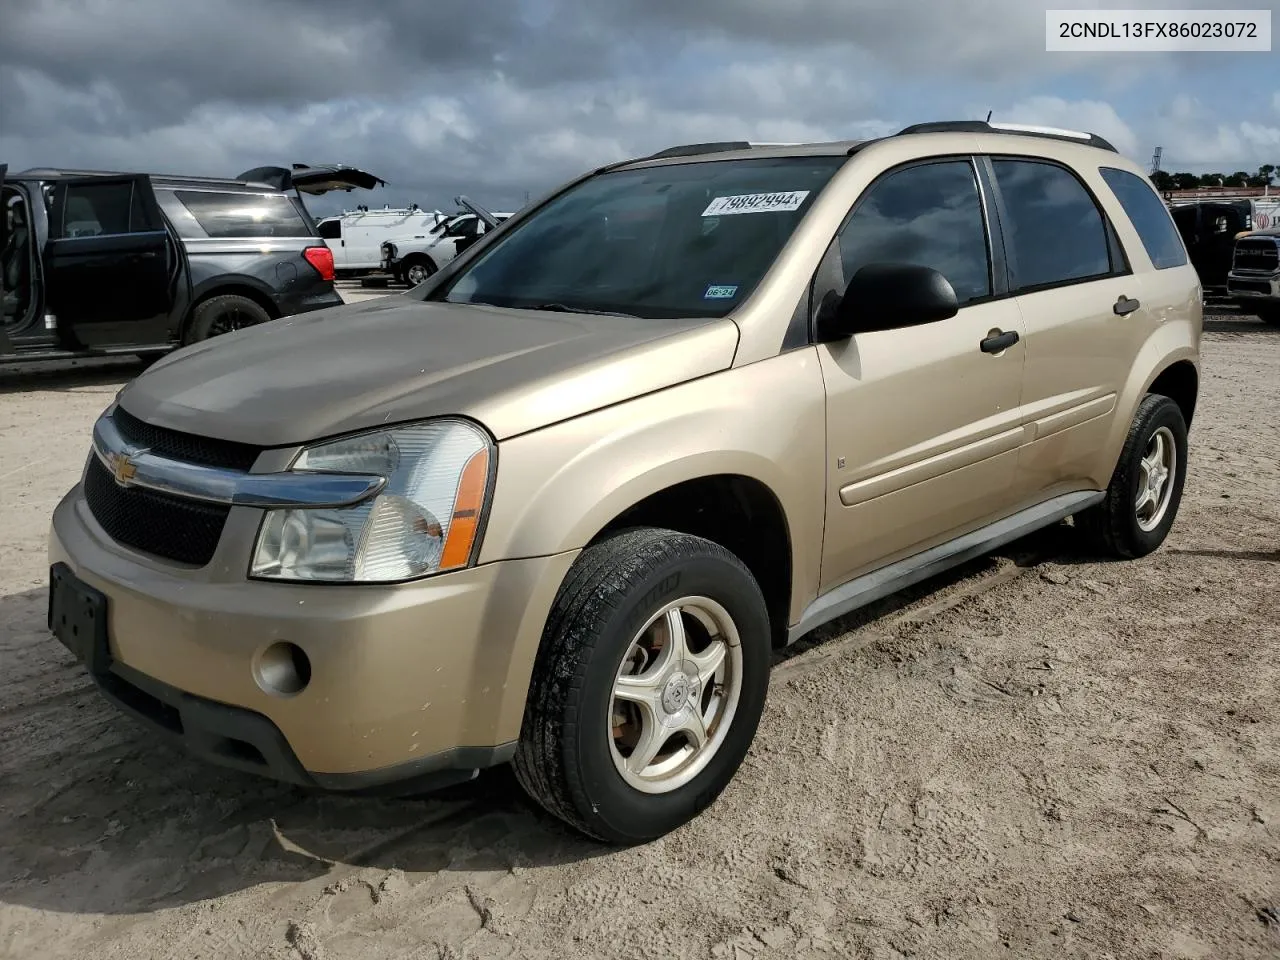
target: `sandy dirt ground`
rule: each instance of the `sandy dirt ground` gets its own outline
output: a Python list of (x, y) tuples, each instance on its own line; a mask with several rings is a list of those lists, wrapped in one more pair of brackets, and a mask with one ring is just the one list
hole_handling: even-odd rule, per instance
[(1080, 556), (1070, 526), (1049, 531), (826, 630), (777, 665), (760, 733), (745, 766), (721, 800), (694, 823), (653, 845), (619, 852), (590, 845), (531, 808), (502, 770), (434, 798), (388, 801), (325, 797), (206, 767), (161, 745), (102, 701), (76, 663), (45, 631), (46, 527), (54, 502), (77, 481), (92, 420), (139, 366), (119, 363), (0, 374), (0, 958), (356, 960), (525, 957), (572, 958), (1280, 958), (1280, 464), (1280, 334), (1247, 317), (1217, 313), (1206, 321), (1203, 388), (1186, 496), (1172, 536), (1161, 552), (1135, 563), (1097, 563)]

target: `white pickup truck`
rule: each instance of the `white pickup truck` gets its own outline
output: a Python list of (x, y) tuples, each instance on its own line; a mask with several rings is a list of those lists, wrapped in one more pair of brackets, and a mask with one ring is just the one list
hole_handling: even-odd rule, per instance
[(410, 287), (417, 286), (500, 223), (510, 217), (511, 213), (489, 213), (458, 197), (460, 202), (467, 210), (439, 223), (424, 236), (397, 238), (381, 243), (381, 261), (382, 269)]

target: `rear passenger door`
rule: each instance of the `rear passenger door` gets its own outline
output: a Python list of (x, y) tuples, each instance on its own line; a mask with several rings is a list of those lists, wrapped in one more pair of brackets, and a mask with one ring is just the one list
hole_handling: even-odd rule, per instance
[[(984, 216), (983, 187), (970, 157), (946, 157), (916, 163), (882, 174), (860, 197), (815, 277), (814, 302), (819, 304), (834, 291), (841, 291), (859, 268), (875, 261), (928, 265), (944, 274), (956, 291), (961, 310), (951, 319), (915, 327), (859, 333), (847, 340), (818, 344), (818, 355), (827, 392), (828, 486), (821, 589), (825, 592), (867, 571), (939, 544), (1008, 514), (1022, 432), (1019, 411), (1023, 372), (1022, 322), (1015, 302), (1008, 297), (999, 245)], [(987, 353), (981, 344), (1004, 333), (1018, 336), (1006, 349)]]
[(1018, 495), (1032, 502), (1083, 489), (1105, 489), (1110, 479), (1110, 469), (1101, 463), (1098, 452), (1105, 447), (1118, 397), (1150, 324), (1140, 280), (1134, 275), (1111, 222), (1089, 186), (1070, 168), (1047, 159), (994, 156), (982, 159), (992, 174), (1005, 241), (1011, 285), (1025, 321), (1026, 360), (1022, 401), (1029, 439), (1019, 458)]
[(45, 252), (47, 313), (55, 314), (58, 330), (83, 347), (154, 344), (167, 340), (168, 319), (172, 305), (171, 272), (176, 254), (147, 176), (87, 177), (59, 181), (54, 185), (48, 244)]

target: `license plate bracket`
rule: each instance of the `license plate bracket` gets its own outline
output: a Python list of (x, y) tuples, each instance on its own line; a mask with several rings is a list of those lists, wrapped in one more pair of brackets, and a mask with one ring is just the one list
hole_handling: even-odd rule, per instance
[(111, 659), (108, 640), (107, 598), (104, 594), (77, 578), (66, 564), (60, 563), (51, 566), (48, 612), (48, 627), (57, 639), (83, 663), (91, 675), (103, 675), (109, 670)]

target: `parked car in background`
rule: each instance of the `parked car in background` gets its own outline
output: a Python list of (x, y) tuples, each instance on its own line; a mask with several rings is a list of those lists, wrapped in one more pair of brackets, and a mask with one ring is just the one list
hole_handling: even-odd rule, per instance
[(1226, 287), (1237, 236), (1253, 229), (1252, 210), (1249, 200), (1201, 200), (1177, 204), (1171, 208), (1172, 216), (1204, 288), (1210, 290), (1220, 290)]
[(383, 270), (411, 287), (420, 284), (513, 214), (507, 212), (490, 214), (468, 210), (444, 221), (425, 236), (389, 240), (381, 245), (381, 265)]
[(1227, 283), (1227, 292), (1242, 309), (1254, 314), (1270, 326), (1280, 326), (1280, 227), (1263, 230), (1258, 230), (1237, 239), (1234, 245), (1234, 256)]
[(546, 810), (590, 836), (625, 845), (653, 839), (687, 822), (715, 800), (747, 756), (765, 705), (774, 650), (851, 611), (1070, 516), (1095, 555), (1136, 558), (1160, 548), (1177, 516), (1200, 380), (1201, 283), (1146, 171), (1091, 134), (963, 121), (919, 125), (877, 140), (797, 145), (692, 144), (593, 170), (517, 214), (407, 294), (264, 326), (159, 362), (124, 388), (95, 424), (84, 476), (56, 507), (50, 531), (49, 625), (114, 703), (204, 759), (325, 790), (422, 792), (511, 760), (521, 784)]
[(358, 276), (376, 271), (383, 267), (383, 246), (387, 240), (409, 240), (427, 237), (449, 219), (449, 215), (439, 211), (428, 211), (415, 207), (406, 209), (356, 210), (325, 218), (318, 222), (319, 233), (333, 252), (338, 277)]
[(0, 362), (127, 354), (152, 355), (233, 330), (343, 303), (334, 286), (334, 262), (299, 194), (349, 189), (369, 181), (371, 175), (346, 167), (263, 167), (234, 179), (35, 168), (11, 175), (0, 165), (0, 200), (6, 216), (0, 223), (0, 284), (3, 288), (3, 327), (0, 331)]

